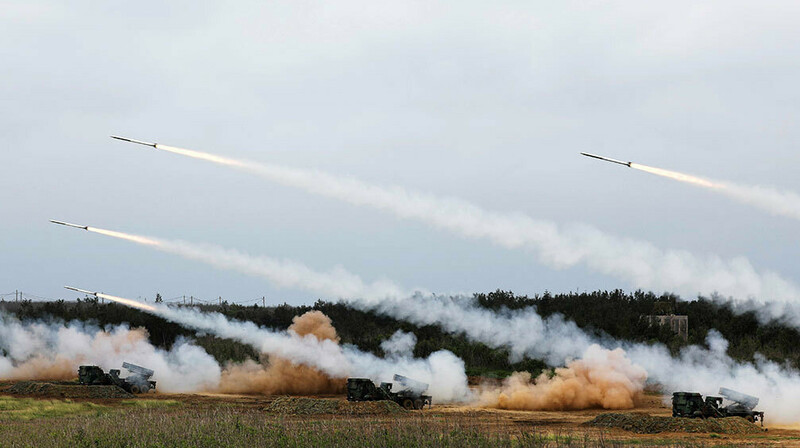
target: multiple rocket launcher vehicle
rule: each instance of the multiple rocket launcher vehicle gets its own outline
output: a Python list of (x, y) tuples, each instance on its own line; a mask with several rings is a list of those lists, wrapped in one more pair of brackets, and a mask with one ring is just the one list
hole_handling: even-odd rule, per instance
[(156, 382), (149, 379), (154, 375), (154, 371), (128, 362), (123, 362), (122, 367), (131, 373), (126, 377), (120, 377), (120, 369), (112, 369), (106, 374), (100, 367), (92, 365), (83, 365), (79, 367), (78, 373), (79, 383), (83, 385), (91, 386), (96, 385), (113, 385), (121, 388), (127, 392), (135, 394), (145, 393), (156, 389)]
[[(720, 396), (706, 396), (705, 401), (699, 393), (683, 392), (673, 392), (672, 402), (673, 406), (672, 413), (673, 417), (702, 418), (713, 418), (740, 417), (752, 422), (760, 421), (763, 428), (764, 412), (754, 410), (759, 402), (759, 398), (722, 387), (719, 391)], [(732, 402), (727, 406), (721, 406), (724, 398)]]
[[(760, 421), (763, 427), (764, 413), (752, 410), (758, 402), (758, 398), (727, 389), (721, 388), (720, 393), (735, 403), (725, 408), (720, 407), (722, 397), (707, 397), (704, 402), (698, 393), (679, 392), (673, 393), (673, 416), (701, 418), (736, 416), (745, 418), (750, 421)], [(392, 392), (390, 383), (383, 383), (378, 388), (370, 380), (361, 378), (348, 378), (348, 401), (392, 400), (409, 409), (421, 409), (426, 405), (431, 406), (431, 396), (423, 395), (428, 385), (396, 374), (394, 379), (404, 387), (402, 391)], [(117, 377), (119, 371), (112, 370), (111, 375), (105, 374), (97, 366), (81, 366), (80, 374), (81, 382), (85, 384), (97, 384), (97, 381), (116, 383), (124, 380), (115, 381), (113, 377)], [(155, 382), (149, 381), (152, 371), (133, 365), (129, 366), (140, 369), (149, 373), (141, 384), (137, 381), (136, 390), (144, 392), (155, 388)], [(581, 151), (584, 156), (632, 168), (632, 162), (627, 162)], [(118, 140), (152, 147), (158, 150), (158, 144), (113, 135), (110, 137)], [(50, 219), (52, 223), (89, 231), (89, 226), (76, 224)], [(65, 288), (97, 297), (99, 293), (67, 286)], [(96, 377), (101, 379), (89, 380), (91, 372), (96, 374), (98, 370), (103, 374)], [(418, 386), (409, 387), (407, 383)], [(144, 383), (151, 387), (145, 388)]]

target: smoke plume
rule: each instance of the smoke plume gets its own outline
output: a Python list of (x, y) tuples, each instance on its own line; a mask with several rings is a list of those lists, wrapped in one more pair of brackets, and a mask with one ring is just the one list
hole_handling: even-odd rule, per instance
[(157, 144), (158, 149), (231, 167), (255, 174), (283, 185), (299, 188), (311, 193), (344, 201), (359, 206), (366, 206), (387, 211), (401, 218), (416, 220), (470, 238), (487, 239), (505, 248), (531, 250), (542, 263), (559, 269), (581, 264), (598, 272), (625, 280), (631, 287), (662, 291), (672, 291), (685, 296), (718, 292), (722, 297), (751, 298), (762, 303), (792, 301), (800, 292), (799, 287), (770, 271), (757, 271), (745, 257), (738, 257), (726, 260), (714, 255), (696, 255), (684, 250), (663, 250), (648, 242), (608, 235), (589, 225), (559, 226), (553, 222), (538, 220), (516, 213), (500, 213), (489, 211), (467, 201), (415, 192), (398, 187), (383, 187), (314, 170), (304, 170), (228, 158), (207, 153)]
[[(431, 301), (416, 296), (428, 296), (427, 292), (406, 290), (386, 278), (369, 283), (339, 266), (325, 272), (316, 271), (299, 262), (262, 256), (254, 256), (235, 250), (209, 244), (199, 244), (178, 240), (167, 240), (89, 227), (90, 231), (142, 244), (189, 259), (199, 261), (221, 269), (226, 269), (264, 278), (279, 287), (296, 287), (330, 297), (347, 298), (355, 306), (365, 309), (373, 309), (421, 325), (434, 324), (459, 325), (447, 316), (453, 312), (446, 302), (454, 299), (447, 298)], [(512, 322), (528, 323), (546, 331), (561, 333), (566, 329), (574, 338), (575, 344), (543, 344), (539, 338), (522, 338), (530, 341), (525, 348), (516, 344), (515, 356), (530, 355), (549, 357), (553, 351), (556, 357), (562, 359), (565, 354), (573, 356), (582, 352), (589, 344), (588, 340), (561, 322), (548, 322), (560, 319), (558, 315), (545, 320), (534, 313), (504, 312), (516, 315)], [(800, 310), (791, 296), (785, 296), (785, 301), (767, 302), (757, 299), (737, 300), (732, 303), (734, 312), (755, 311), (763, 323), (778, 318), (800, 329)], [(763, 286), (764, 279), (754, 277), (745, 259), (736, 266), (742, 277), (735, 279), (729, 277), (736, 275), (731, 272), (720, 277), (703, 279), (709, 284), (708, 290), (715, 281), (725, 285), (728, 281), (749, 283), (753, 282)], [(500, 332), (506, 335), (506, 340), (519, 339), (519, 333), (508, 328), (497, 330), (486, 322), (494, 322), (486, 311), (473, 308), (470, 313), (484, 315), (475, 317), (470, 321), (481, 321), (481, 325), (469, 331), (476, 332)], [(734, 300), (712, 293), (711, 299), (723, 302)], [(667, 262), (677, 268), (681, 263), (677, 260)], [(547, 333), (532, 333), (546, 338)], [(132, 306), (147, 306), (137, 302)], [(694, 272), (701, 271), (703, 267), (699, 266)], [(783, 282), (775, 276), (775, 282)], [(411, 300), (418, 302), (412, 307)], [(433, 312), (426, 307), (433, 307)]]
[(761, 186), (736, 184), (731, 182), (712, 180), (639, 164), (632, 163), (630, 167), (664, 177), (698, 186), (707, 188), (740, 202), (760, 209), (776, 216), (783, 216), (795, 219), (800, 219), (800, 195), (787, 191), (780, 191), (774, 188)]
[(647, 375), (644, 369), (632, 363), (625, 355), (623, 349), (608, 350), (592, 344), (581, 359), (569, 362), (566, 367), (555, 369), (554, 376), (549, 376), (547, 372), (541, 374), (535, 381), (531, 381), (531, 375), (526, 372), (517, 372), (505, 380), (500, 387), (482, 386), (479, 402), (482, 406), (502, 409), (525, 410), (576, 410), (593, 408), (614, 409), (633, 409), (637, 397), (643, 391)]
[(662, 345), (623, 344), (629, 358), (646, 370), (650, 378), (663, 386), (666, 392), (683, 391), (699, 392), (705, 395), (719, 395), (719, 387), (726, 387), (760, 398), (758, 408), (765, 411), (770, 422), (787, 424), (800, 423), (800, 408), (796, 405), (800, 397), (800, 372), (783, 363), (775, 363), (758, 355), (753, 363), (738, 362), (727, 355), (728, 343), (718, 332), (711, 330), (707, 336), (705, 346), (690, 346), (683, 349), (677, 357), (673, 357), (668, 348)]
[[(240, 364), (230, 363), (223, 370), (219, 391), (226, 393), (261, 393), (266, 395), (277, 394), (307, 395), (344, 392), (345, 378), (334, 378), (312, 367), (295, 363), (288, 359), (263, 353), (261, 363), (250, 360)], [(301, 337), (312, 335), (321, 341), (326, 340), (338, 343), (339, 339), (329, 317), (318, 311), (310, 311), (300, 316), (296, 316), (288, 331)]]
[[(679, 357), (673, 358), (665, 347), (659, 345), (629, 344), (608, 339), (598, 340), (559, 315), (543, 318), (532, 308), (494, 312), (478, 307), (467, 297), (438, 297), (409, 293), (387, 279), (367, 284), (357, 276), (339, 268), (323, 273), (318, 273), (299, 263), (249, 255), (215, 246), (158, 240), (156, 248), (223, 268), (265, 277), (279, 285), (305, 288), (314, 292), (342, 297), (357, 297), (346, 300), (354, 307), (371, 310), (419, 325), (436, 325), (449, 333), (462, 334), (468, 338), (494, 348), (508, 348), (514, 361), (524, 357), (544, 359), (554, 366), (579, 358), (594, 341), (608, 348), (624, 347), (632, 362), (645, 368), (652, 380), (664, 385), (666, 392), (691, 390), (714, 395), (722, 385), (761, 397), (762, 409), (781, 412), (780, 421), (789, 423), (800, 421), (800, 412), (794, 404), (800, 399), (800, 377), (795, 370), (760, 359), (753, 364), (736, 362), (718, 349), (722, 337), (710, 337), (707, 348), (695, 346), (685, 349)], [(345, 355), (346, 350), (335, 346), (322, 357), (323, 347), (313, 346), (294, 351), (299, 363), (314, 366), (331, 377), (341, 377), (363, 369), (341, 368), (350, 362)], [(258, 349), (261, 342), (248, 338), (259, 330), (242, 322), (231, 327), (206, 315), (195, 328), (204, 329), (213, 326), (215, 334), (246, 341)], [(419, 370), (427, 378), (431, 378), (435, 359), (447, 367), (448, 372), (459, 372), (455, 365), (462, 362), (449, 352), (431, 355)], [(388, 369), (382, 367), (367, 355), (353, 354), (374, 379), (391, 377)], [(771, 306), (763, 309), (762, 317), (778, 315), (796, 309)], [(460, 387), (448, 389), (442, 384), (446, 396), (454, 399), (468, 395)], [(282, 342), (268, 338), (266, 354), (280, 349)], [(190, 316), (175, 317), (177, 322), (192, 326)], [(319, 367), (323, 359), (338, 359), (331, 366)], [(462, 365), (461, 372), (452, 375), (458, 385), (464, 378)], [(798, 314), (793, 312), (789, 317), (795, 326), (800, 325)], [(226, 336), (230, 331), (237, 336)]]
[[(578, 357), (593, 341), (573, 323), (565, 320), (558, 314), (544, 319), (536, 313), (535, 309), (493, 312), (473, 305), (470, 297), (438, 297), (422, 292), (407, 291), (388, 279), (368, 283), (340, 266), (326, 272), (315, 271), (298, 262), (251, 255), (209, 244), (195, 244), (183, 241), (173, 241), (109, 231), (90, 227), (90, 230), (145, 244), (156, 249), (221, 268), (261, 277), (280, 287), (298, 287), (318, 294), (345, 299), (350, 305), (363, 310), (371, 310), (419, 325), (438, 325), (451, 333), (463, 333), (471, 339), (482, 342), (494, 348), (508, 348), (514, 361), (525, 357), (545, 359), (552, 364), (559, 365), (566, 359)], [(132, 300), (126, 305), (140, 307), (150, 306)], [(117, 302), (129, 299), (114, 298)]]
[[(407, 356), (390, 356), (384, 359), (363, 351), (351, 345), (339, 345), (336, 340), (318, 338), (313, 334), (301, 335), (294, 331), (276, 331), (258, 326), (252, 322), (232, 320), (219, 313), (203, 312), (193, 309), (145, 305), (137, 306), (137, 301), (98, 293), (100, 297), (138, 308), (194, 330), (242, 342), (269, 356), (282, 358), (296, 365), (302, 365), (312, 368), (330, 378), (345, 378), (353, 375), (370, 378), (379, 382), (392, 381), (394, 374), (400, 374), (430, 384), (429, 392), (438, 402), (463, 401), (470, 397), (465, 370), (464, 362), (449, 351), (441, 350), (433, 353), (424, 360)], [(297, 328), (306, 327), (306, 323), (302, 322)]]
[(0, 379), (30, 379), (66, 380), (76, 378), (78, 367), (85, 364), (98, 365), (105, 370), (119, 367), (126, 361), (153, 369), (159, 390), (167, 392), (185, 392), (209, 389), (217, 386), (220, 376), (220, 368), (216, 361), (201, 348), (183, 340), (176, 341), (171, 350), (158, 349), (149, 343), (146, 330), (139, 328), (131, 329), (124, 325), (101, 328), (75, 321), (70, 322), (21, 321), (0, 311)]

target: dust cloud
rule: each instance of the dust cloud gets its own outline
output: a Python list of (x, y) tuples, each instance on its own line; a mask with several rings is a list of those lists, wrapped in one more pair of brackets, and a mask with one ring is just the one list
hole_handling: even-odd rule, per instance
[[(342, 393), (345, 388), (345, 379), (332, 377), (312, 367), (295, 363), (288, 359), (263, 353), (259, 362), (248, 360), (242, 363), (228, 363), (223, 371), (218, 392), (229, 393), (259, 393), (267, 395), (281, 394), (306, 395)], [(319, 311), (310, 311), (295, 317), (289, 331), (303, 337), (310, 335), (321, 341), (327, 340), (339, 343), (339, 338), (329, 317)]]
[(551, 377), (546, 371), (533, 381), (530, 372), (516, 372), (499, 386), (482, 386), (478, 404), (483, 407), (513, 410), (576, 410), (596, 408), (611, 409), (629, 409), (634, 407), (637, 396), (642, 393), (647, 377), (646, 371), (629, 360), (622, 349), (609, 350), (594, 345), (589, 347), (583, 358), (567, 363), (566, 367), (556, 369)]

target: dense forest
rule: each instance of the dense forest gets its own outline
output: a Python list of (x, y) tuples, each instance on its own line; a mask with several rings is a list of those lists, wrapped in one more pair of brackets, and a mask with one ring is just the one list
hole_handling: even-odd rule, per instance
[[(674, 353), (687, 344), (703, 344), (709, 329), (717, 329), (730, 343), (728, 354), (737, 360), (752, 360), (757, 352), (770, 359), (800, 367), (800, 332), (778, 322), (760, 324), (754, 312), (736, 314), (729, 306), (704, 298), (684, 302), (672, 295), (658, 295), (638, 291), (631, 294), (617, 290), (552, 295), (548, 293), (531, 297), (514, 295), (510, 292), (498, 291), (486, 294), (475, 294), (474, 299), (477, 305), (493, 310), (535, 308), (543, 317), (559, 313), (590, 333), (625, 340), (666, 344)], [(464, 336), (444, 334), (437, 326), (420, 327), (371, 312), (360, 311), (338, 302), (317, 301), (313, 306), (243, 306), (224, 302), (220, 305), (197, 305), (201, 310), (218, 312), (235, 319), (251, 321), (261, 326), (277, 329), (286, 329), (294, 317), (312, 309), (322, 311), (331, 318), (343, 342), (356, 345), (363, 350), (382, 355), (380, 343), (398, 330), (414, 333), (419, 340), (414, 354), (422, 358), (439, 349), (450, 350), (464, 360), (471, 375), (504, 376), (515, 370), (526, 370), (536, 373), (549, 366), (538, 360), (526, 360), (516, 363), (509, 362), (508, 352), (469, 341)], [(147, 328), (153, 345), (168, 348), (180, 337), (190, 338), (220, 361), (258, 358), (249, 346), (211, 336), (196, 336), (194, 332), (150, 314), (112, 303), (105, 304), (91, 298), (76, 301), (0, 303), (0, 307), (22, 319), (58, 319), (66, 321), (78, 320), (103, 326), (121, 324)], [(653, 314), (676, 314), (689, 316), (689, 338), (686, 342), (668, 328), (650, 324), (642, 316)]]

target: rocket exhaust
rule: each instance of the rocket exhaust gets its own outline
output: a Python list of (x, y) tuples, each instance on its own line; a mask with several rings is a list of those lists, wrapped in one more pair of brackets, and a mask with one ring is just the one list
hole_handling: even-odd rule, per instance
[(618, 160), (601, 156), (593, 154), (582, 152), (579, 154), (589, 157), (609, 162), (619, 164), (626, 166), (631, 167), (632, 162), (625, 162)]
[(145, 311), (155, 313), (158, 311), (156, 307), (134, 300), (115, 296), (99, 292), (95, 292), (64, 285), (64, 288), (70, 290), (82, 293), (96, 297), (96, 298), (108, 300), (114, 302), (127, 306)]
[(133, 139), (131, 139), (123, 137), (111, 135), (110, 137), (119, 140), (133, 143), (154, 147), (152, 148), (157, 148), (157, 144), (155, 143), (146, 142)]

